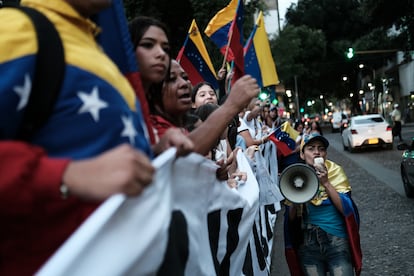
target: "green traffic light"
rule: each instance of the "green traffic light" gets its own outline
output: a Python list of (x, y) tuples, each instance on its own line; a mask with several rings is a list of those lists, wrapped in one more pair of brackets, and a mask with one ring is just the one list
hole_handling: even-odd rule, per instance
[(258, 97), (259, 97), (260, 100), (263, 101), (267, 99), (268, 98), (268, 94), (265, 92), (261, 92)]
[(352, 59), (354, 56), (354, 49), (352, 48), (348, 48), (348, 53), (347, 51), (346, 55), (348, 59)]
[(277, 99), (273, 99), (272, 103), (273, 105), (277, 105), (278, 104), (278, 100)]

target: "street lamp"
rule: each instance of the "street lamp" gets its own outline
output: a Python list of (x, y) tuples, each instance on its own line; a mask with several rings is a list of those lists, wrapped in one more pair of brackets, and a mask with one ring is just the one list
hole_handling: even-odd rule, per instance
[(388, 81), (386, 78), (382, 78), (382, 83), (383, 91), (381, 97), (381, 104), (382, 114), (385, 118), (385, 113), (386, 103), (388, 91), (387, 87)]
[[(369, 94), (371, 97), (372, 104), (374, 111), (376, 108), (376, 102), (375, 87), (376, 73), (374, 68), (370, 67), (368, 67), (368, 68), (372, 70), (372, 79), (369, 80), (371, 81), (367, 83), (368, 88), (370, 91), (370, 93), (368, 93), (364, 96), (368, 97)], [(363, 78), (362, 71), (361, 72), (361, 81), (360, 86), (363, 88), (365, 85), (365, 79), (363, 84), (362, 82)], [(362, 63), (360, 65), (359, 63), (359, 68), (362, 70), (367, 67)], [(372, 84), (373, 83), (375, 84)]]
[(321, 101), (322, 115), (325, 115), (325, 109), (324, 100), (324, 96), (321, 94), (319, 97)]
[[(376, 76), (375, 68), (374, 70), (372, 67), (368, 67), (372, 70), (372, 76), (373, 80), (371, 81), (375, 82)], [(359, 64), (359, 68), (361, 69), (365, 68), (365, 65), (363, 64)]]

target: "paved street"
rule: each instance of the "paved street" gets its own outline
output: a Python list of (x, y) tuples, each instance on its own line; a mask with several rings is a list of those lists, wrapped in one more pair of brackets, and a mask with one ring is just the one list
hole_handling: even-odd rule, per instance
[[(362, 275), (414, 275), (414, 200), (406, 198), (403, 191), (402, 181), (400, 175), (400, 159), (402, 152), (397, 150), (398, 138), (394, 142), (394, 150), (368, 150), (351, 154), (344, 150), (338, 133), (332, 133), (327, 129), (324, 134), (331, 144), (327, 154), (330, 159), (342, 165), (348, 177), (353, 188), (353, 197), (359, 209), (361, 220), (360, 234), (363, 253), (363, 266)], [(283, 248), (279, 246), (283, 241), (280, 235), (275, 248), (278, 261), (274, 265), (273, 275), (289, 275), (283, 257)], [(405, 125), (402, 131), (404, 140), (411, 143), (411, 137), (414, 137), (414, 125)], [(281, 219), (277, 226), (277, 231), (281, 231)]]
[[(393, 150), (371, 150), (352, 154), (343, 151), (339, 135), (329, 134), (328, 139), (333, 142), (329, 154), (330, 158), (343, 166), (353, 187), (353, 197), (359, 208), (361, 219), (361, 226), (360, 230), (363, 255), (363, 275), (414, 275), (414, 200), (406, 198), (403, 192), (402, 181), (400, 175), (400, 159), (402, 152), (396, 149), (398, 137)], [(414, 134), (413, 126), (405, 126), (402, 131), (404, 140), (409, 142)]]

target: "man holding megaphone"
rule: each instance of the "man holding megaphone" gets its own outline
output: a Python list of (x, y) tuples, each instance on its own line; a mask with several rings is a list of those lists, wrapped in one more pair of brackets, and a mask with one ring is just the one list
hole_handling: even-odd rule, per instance
[[(341, 166), (327, 159), (327, 150), (329, 143), (327, 139), (318, 133), (312, 133), (303, 137), (300, 149), (300, 156), (309, 167), (313, 168), (318, 180), (316, 195), (306, 203), (295, 203), (295, 195), (291, 201), (286, 196), (285, 231), (285, 252), (291, 275), (328, 275), (350, 275), (360, 275), (362, 263), (362, 256), (359, 235), (359, 217), (357, 208), (351, 197), (351, 188), (348, 179)], [(309, 175), (304, 171), (303, 175)]]

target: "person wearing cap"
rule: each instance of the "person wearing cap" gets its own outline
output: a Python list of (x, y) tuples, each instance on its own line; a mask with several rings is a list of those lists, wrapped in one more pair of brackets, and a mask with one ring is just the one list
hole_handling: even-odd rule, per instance
[(323, 136), (317, 133), (304, 135), (300, 149), (300, 156), (306, 164), (314, 168), (319, 182), (319, 188), (314, 198), (304, 204), (294, 204), (286, 201), (285, 226), (285, 252), (288, 265), (292, 275), (328, 275), (352, 275), (360, 275), (362, 264), (362, 255), (359, 236), (359, 219), (357, 207), (351, 198), (351, 188), (346, 175), (342, 167), (327, 158), (327, 150), (330, 142)]
[(394, 104), (394, 108), (390, 115), (393, 122), (392, 132), (393, 136), (393, 137), (397, 136), (399, 137), (399, 141), (401, 142), (403, 141), (401, 133), (401, 113), (399, 109), (399, 105), (398, 104)]

